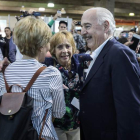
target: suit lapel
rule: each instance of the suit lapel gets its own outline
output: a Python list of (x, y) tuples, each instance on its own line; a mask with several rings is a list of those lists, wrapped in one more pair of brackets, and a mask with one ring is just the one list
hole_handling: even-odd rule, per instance
[(103, 57), (105, 56), (109, 49), (113, 44), (116, 40), (114, 39), (112, 39), (108, 41), (101, 52), (100, 53), (94, 63), (91, 69), (90, 70), (90, 71), (82, 88), (83, 89), (90, 80), (96, 73), (104, 61)]

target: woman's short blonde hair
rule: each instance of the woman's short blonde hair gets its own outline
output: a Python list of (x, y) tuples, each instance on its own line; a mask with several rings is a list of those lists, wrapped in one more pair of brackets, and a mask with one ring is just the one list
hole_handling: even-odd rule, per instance
[(55, 57), (55, 47), (58, 45), (63, 43), (66, 38), (69, 44), (70, 43), (72, 47), (72, 53), (74, 54), (76, 49), (75, 42), (73, 38), (73, 36), (70, 32), (66, 31), (62, 31), (57, 33), (51, 38), (50, 43), (50, 51), (51, 55)]
[(38, 51), (39, 53), (41, 47), (46, 47), (52, 35), (51, 31), (47, 24), (41, 19), (36, 19), (36, 18), (32, 16), (29, 16), (22, 19), (18, 22), (17, 22), (15, 27), (14, 29), (13, 38), (15, 43), (18, 47), (20, 51), (23, 55), (26, 55), (30, 57), (36, 57), (38, 55)]

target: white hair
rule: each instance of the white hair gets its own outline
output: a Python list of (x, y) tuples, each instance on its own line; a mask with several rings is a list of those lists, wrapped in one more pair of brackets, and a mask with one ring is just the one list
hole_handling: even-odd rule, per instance
[(106, 8), (98, 7), (94, 7), (96, 8), (91, 8), (84, 12), (86, 12), (90, 10), (96, 10), (96, 12), (97, 20), (98, 24), (102, 25), (105, 21), (108, 21), (110, 26), (109, 25), (109, 30), (108, 34), (110, 35), (114, 35), (113, 34), (116, 28), (115, 21), (115, 20), (112, 13), (108, 10)]

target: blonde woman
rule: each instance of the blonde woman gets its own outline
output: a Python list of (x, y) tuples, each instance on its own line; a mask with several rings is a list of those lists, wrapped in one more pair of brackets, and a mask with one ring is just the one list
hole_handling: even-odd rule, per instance
[[(14, 29), (14, 34), (13, 36), (15, 44), (17, 45), (20, 51), (23, 56), (23, 60), (18, 60), (8, 66), (5, 71), (5, 76), (9, 86), (13, 85), (14, 84), (18, 84), (25, 88), (28, 83), (33, 75), (39, 68), (43, 66), (40, 62), (44, 61), (46, 53), (49, 49), (49, 45), (48, 43), (50, 39), (51, 35), (51, 31), (50, 29), (43, 20), (39, 19), (37, 19), (34, 17), (29, 16), (20, 20), (16, 25)], [(60, 73), (55, 67), (51, 66), (49, 66), (41, 73), (35, 82), (32, 86), (28, 91), (28, 95), (32, 97), (34, 100), (34, 106), (31, 120), (32, 119), (33, 126), (37, 131), (39, 136), (40, 130), (42, 125), (43, 117), (46, 111), (46, 109), (48, 109), (48, 113), (46, 118), (42, 136), (46, 140), (58, 140), (58, 138), (52, 123), (52, 117), (58, 118), (62, 118), (65, 113), (65, 105), (63, 91), (61, 74)], [(2, 75), (1, 73), (0, 78), (0, 94), (1, 96), (5, 92), (5, 88)], [(12, 89), (12, 91), (20, 92), (20, 89), (18, 87), (14, 86)]]
[(63, 118), (61, 119), (55, 119), (54, 124), (59, 140), (80, 140), (79, 120), (78, 116), (79, 114), (79, 109), (75, 106), (71, 104), (72, 100), (77, 98), (78, 100), (79, 96), (79, 91), (82, 86), (83, 82), (83, 67), (82, 63), (84, 63), (84, 60), (91, 60), (91, 56), (84, 54), (74, 54), (76, 48), (75, 43), (73, 37), (71, 33), (67, 31), (62, 31), (57, 33), (51, 38), (50, 43), (50, 52), (52, 56), (53, 57), (47, 58), (46, 58), (44, 63), (49, 66), (50, 65), (52, 65), (56, 67), (61, 73), (63, 80), (64, 87), (64, 91), (66, 106), (66, 112)]

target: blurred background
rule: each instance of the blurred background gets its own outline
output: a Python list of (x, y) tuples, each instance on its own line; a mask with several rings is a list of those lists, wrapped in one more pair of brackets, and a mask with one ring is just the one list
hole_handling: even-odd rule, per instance
[(139, 26), (140, 22), (140, 0), (66, 0), (16, 0), (6, 0), (2, 1), (0, 0), (0, 33), (3, 37), (5, 35), (4, 32), (4, 28), (8, 26), (9, 27), (13, 30), (14, 26), (17, 21), (15, 17), (16, 16), (18, 16), (22, 15), (21, 10), (29, 11), (27, 10), (32, 9), (36, 11), (41, 13), (41, 18), (47, 23), (49, 22), (58, 10), (60, 10), (62, 14), (61, 18), (57, 18), (51, 29), (55, 32), (58, 32), (58, 24), (60, 20), (64, 20), (67, 21), (68, 25), (68, 30), (70, 30), (72, 20), (76, 20), (77, 24), (75, 28), (80, 31), (81, 27), (80, 24), (80, 20), (83, 13), (86, 10), (93, 7), (104, 7), (108, 9), (114, 14), (116, 22), (117, 29), (115, 33), (115, 37), (119, 35), (121, 31), (127, 30), (131, 30), (132, 28), (136, 28)]

